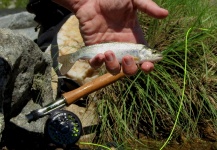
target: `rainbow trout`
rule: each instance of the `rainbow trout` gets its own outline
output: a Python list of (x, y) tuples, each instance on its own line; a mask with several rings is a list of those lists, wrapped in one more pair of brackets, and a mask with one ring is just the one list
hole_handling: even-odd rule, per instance
[(121, 64), (122, 58), (122, 57), (126, 55), (130, 55), (134, 57), (134, 59), (137, 64), (141, 64), (146, 61), (152, 62), (156, 62), (161, 60), (163, 58), (161, 53), (159, 53), (155, 50), (149, 48), (145, 45), (141, 44), (127, 43), (115, 42), (111, 42), (113, 43), (104, 43), (87, 46), (83, 47), (77, 51), (73, 53), (61, 56), (58, 57), (58, 62), (62, 64), (62, 66), (60, 70), (61, 74), (65, 75), (71, 68), (76, 61), (80, 59), (87, 60), (92, 58), (96, 56), (97, 54), (107, 52), (105, 51), (111, 50), (113, 51), (116, 57)]

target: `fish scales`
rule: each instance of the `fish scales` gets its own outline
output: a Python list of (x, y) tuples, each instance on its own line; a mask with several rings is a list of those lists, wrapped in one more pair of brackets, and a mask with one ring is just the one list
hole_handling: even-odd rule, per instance
[(137, 48), (130, 46), (128, 47), (124, 45), (118, 47), (113, 44), (108, 44), (101, 46), (102, 45), (93, 46), (86, 48), (82, 48), (76, 52), (74, 52), (78, 54), (72, 55), (71, 61), (72, 60), (76, 58), (83, 59), (89, 59), (94, 57), (95, 55), (100, 53), (104, 53), (109, 50), (115, 50), (115, 54), (118, 60), (121, 61), (121, 58), (126, 55), (131, 55), (137, 58), (139, 57), (139, 53), (138, 49), (141, 49), (141, 46)]
[(66, 55), (58, 57), (58, 61), (62, 64), (62, 66), (60, 70), (61, 74), (66, 74), (71, 68), (76, 61), (80, 59), (90, 59), (94, 57), (98, 54), (100, 53), (104, 53), (109, 50), (113, 51), (114, 52), (117, 59), (118, 59), (119, 63), (121, 63), (122, 57), (126, 55), (130, 55), (133, 56), (136, 63), (139, 64), (143, 63), (145, 61), (155, 62), (160, 60), (163, 58), (162, 57), (161, 53), (156, 53), (156, 51), (147, 47), (146, 45), (140, 44), (128, 43), (114, 42), (112, 43), (107, 43), (97, 44), (89, 46), (83, 47), (77, 51), (73, 53)]

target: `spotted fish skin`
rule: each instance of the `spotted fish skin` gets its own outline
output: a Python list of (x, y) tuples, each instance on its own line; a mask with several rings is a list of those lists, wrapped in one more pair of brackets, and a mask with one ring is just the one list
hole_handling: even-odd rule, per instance
[(111, 43), (104, 43), (87, 46), (83, 47), (77, 51), (73, 53), (67, 55), (59, 56), (58, 59), (59, 63), (63, 64), (62, 65), (60, 70), (61, 74), (65, 75), (71, 68), (76, 61), (80, 59), (83, 59), (88, 60), (94, 57), (98, 54), (100, 53), (104, 53), (109, 50), (113, 51), (115, 55), (119, 62), (120, 64), (122, 59), (125, 55), (130, 55), (134, 57), (134, 59), (137, 64), (141, 64), (146, 61), (152, 62), (156, 62), (161, 60), (163, 58), (161, 53), (146, 46), (147, 45), (130, 43), (117, 42), (113, 42)]

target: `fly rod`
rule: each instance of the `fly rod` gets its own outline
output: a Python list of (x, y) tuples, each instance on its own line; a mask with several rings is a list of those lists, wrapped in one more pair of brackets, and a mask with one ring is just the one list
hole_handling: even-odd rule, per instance
[(46, 115), (48, 115), (53, 111), (59, 108), (61, 108), (65, 106), (67, 106), (75, 102), (81, 98), (102, 88), (113, 83), (121, 78), (125, 76), (123, 72), (118, 73), (120, 74), (114, 75), (113, 75), (109, 73), (103, 74), (105, 75), (100, 76), (93, 80), (87, 83), (76, 89), (66, 93), (62, 94), (62, 98), (51, 103), (43, 107), (43, 108), (31, 111), (30, 113), (26, 115), (26, 117), (29, 123), (32, 121), (35, 121), (42, 117)]

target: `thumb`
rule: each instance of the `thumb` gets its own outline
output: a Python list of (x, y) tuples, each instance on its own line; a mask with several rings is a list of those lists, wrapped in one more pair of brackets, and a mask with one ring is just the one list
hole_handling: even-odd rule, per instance
[(154, 2), (151, 0), (134, 0), (134, 5), (141, 11), (155, 18), (161, 19), (166, 17), (168, 14), (168, 10), (164, 9), (160, 7)]

